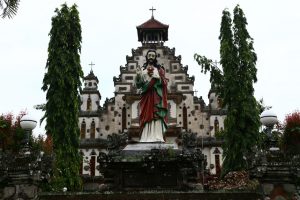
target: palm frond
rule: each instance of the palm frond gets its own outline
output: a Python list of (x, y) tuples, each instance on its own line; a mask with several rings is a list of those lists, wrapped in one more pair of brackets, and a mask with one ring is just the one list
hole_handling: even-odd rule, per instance
[(0, 9), (2, 9), (2, 12), (0, 16), (3, 18), (8, 17), (8, 18), (12, 18), (15, 14), (16, 15), (18, 8), (20, 0), (0, 0)]

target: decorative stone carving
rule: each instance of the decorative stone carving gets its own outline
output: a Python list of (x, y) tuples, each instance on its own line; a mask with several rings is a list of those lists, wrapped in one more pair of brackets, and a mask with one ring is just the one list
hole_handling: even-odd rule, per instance
[(121, 64), (120, 67), (120, 71), (121, 73), (127, 71), (126, 67), (123, 67)]
[(53, 156), (44, 155), (44, 154), (38, 151), (33, 151), (30, 149), (26, 149), (26, 151), (20, 151), (19, 154), (15, 154), (8, 152), (0, 152), (0, 185), (4, 186), (3, 195), (4, 199), (32, 199), (36, 198), (38, 190), (38, 184), (43, 181), (48, 183), (52, 169)]
[(117, 134), (113, 133), (112, 135), (108, 135), (107, 138), (108, 150), (110, 154), (114, 154), (122, 150), (122, 149), (127, 143), (128, 135), (125, 133), (121, 134)]
[(188, 150), (196, 147), (197, 141), (197, 135), (196, 133), (184, 132), (182, 134), (182, 144), (184, 149), (188, 149)]

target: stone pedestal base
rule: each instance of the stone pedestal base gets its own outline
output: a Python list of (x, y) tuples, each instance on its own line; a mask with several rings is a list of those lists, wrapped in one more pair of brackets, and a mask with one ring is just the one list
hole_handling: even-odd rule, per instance
[(196, 151), (181, 151), (176, 144), (156, 143), (138, 143), (136, 144), (129, 144), (121, 151), (117, 153), (107, 155), (103, 153), (99, 156), (100, 171), (104, 177), (104, 181), (107, 187), (102, 187), (111, 190), (134, 190), (157, 189), (174, 189), (178, 190), (190, 188), (197, 185), (197, 172), (201, 171), (204, 157), (200, 150)]

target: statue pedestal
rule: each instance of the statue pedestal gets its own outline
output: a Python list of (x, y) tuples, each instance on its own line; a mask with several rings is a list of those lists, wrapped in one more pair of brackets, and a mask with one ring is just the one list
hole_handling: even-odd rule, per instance
[(184, 151), (175, 144), (157, 143), (138, 143), (136, 144), (130, 144), (120, 151), (107, 154), (101, 153), (98, 158), (100, 171), (103, 174), (106, 187), (106, 190), (126, 190), (169, 189), (173, 189), (177, 190), (186, 189), (193, 187), (193, 184), (197, 184), (197, 175), (202, 169), (202, 165), (204, 160), (204, 156), (200, 150)]
[(178, 150), (178, 146), (177, 144), (165, 143), (137, 143), (135, 144), (128, 144), (121, 152), (122, 155), (143, 155), (151, 153), (151, 150), (166, 151), (180, 151)]
[(124, 151), (139, 150), (148, 151), (146, 150), (157, 149), (178, 149), (178, 145), (177, 144), (169, 143), (138, 143), (134, 144), (129, 144), (122, 150)]

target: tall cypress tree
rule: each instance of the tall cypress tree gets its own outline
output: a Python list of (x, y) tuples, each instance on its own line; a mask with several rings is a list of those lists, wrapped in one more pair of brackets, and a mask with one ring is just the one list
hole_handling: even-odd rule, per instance
[(78, 119), (80, 102), (79, 93), (79, 89), (81, 85), (81, 80), (83, 73), (80, 63), (81, 41), (82, 40), (79, 13), (75, 5), (69, 7), (64, 3), (61, 9), (55, 9), (56, 15), (52, 19), (52, 27), (49, 34), (50, 38), (48, 49), (48, 57), (46, 65), (47, 71), (44, 76), (42, 89), (47, 92), (46, 97), (45, 117), (47, 122), (46, 131), (52, 135), (53, 141), (53, 148), (55, 155), (55, 165), (53, 177), (55, 189), (61, 189), (66, 186), (70, 190), (78, 190), (81, 186), (81, 180), (79, 176), (80, 155), (78, 151), (79, 143), (79, 134)]
[(220, 62), (222, 70), (215, 66), (211, 60), (197, 54), (194, 57), (204, 72), (211, 71), (211, 76), (210, 80), (217, 93), (223, 100), (223, 106), (227, 108), (227, 116), (224, 123), (224, 143), (223, 147), (225, 159), (223, 165), (223, 175), (230, 171), (241, 170), (247, 168), (247, 163), (244, 157), (251, 152), (252, 147), (256, 145), (258, 140), (260, 122), (259, 121), (259, 112), (257, 108), (257, 104), (254, 93), (253, 83), (257, 82), (256, 73), (256, 62), (257, 58), (253, 46), (253, 40), (250, 36), (246, 28), (247, 22), (246, 18), (241, 8), (237, 5), (234, 10), (234, 14), (233, 25), (229, 12), (225, 9), (223, 13), (220, 31)]

